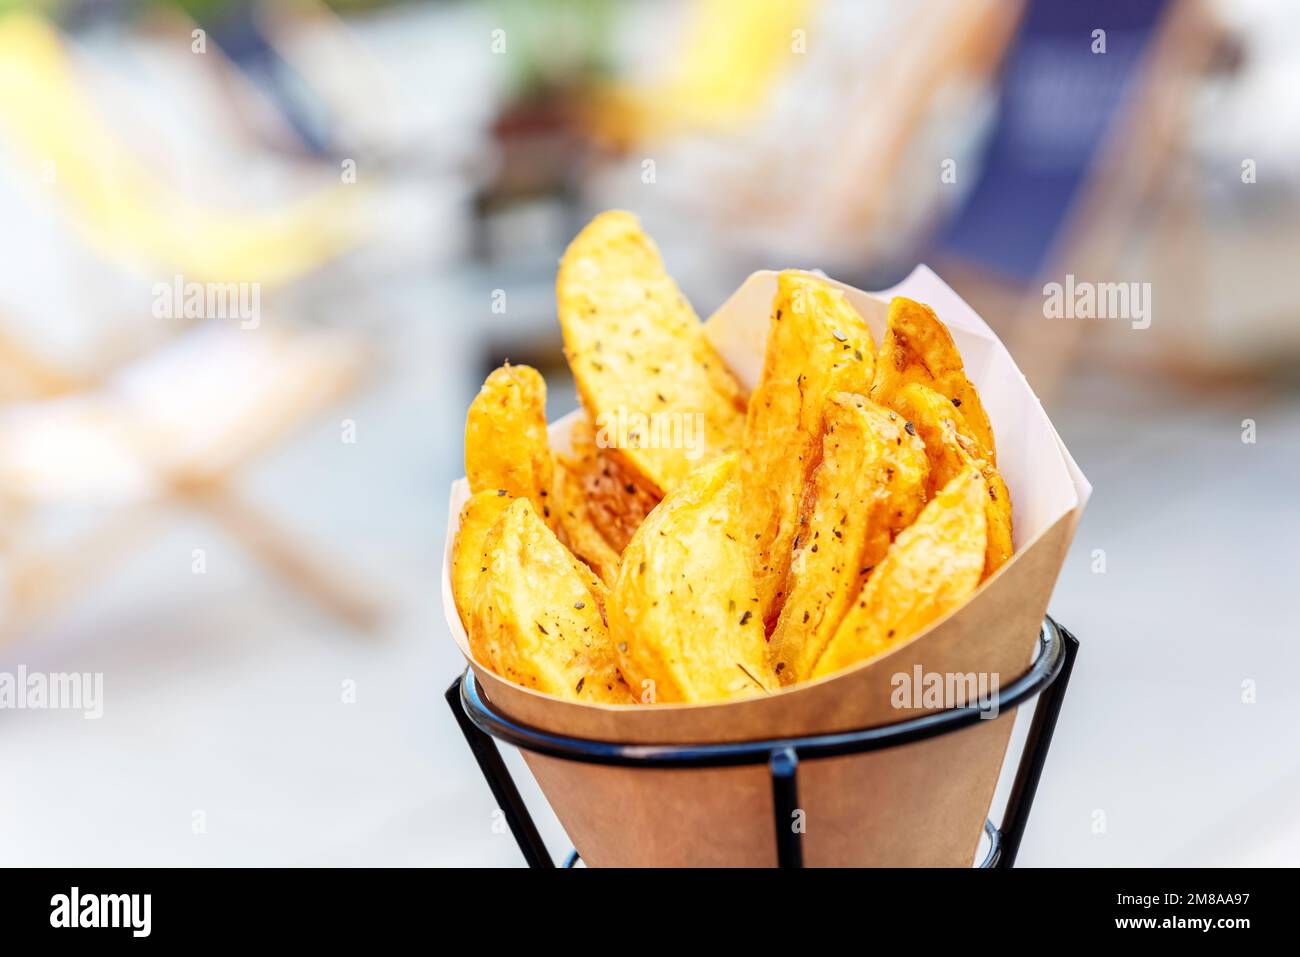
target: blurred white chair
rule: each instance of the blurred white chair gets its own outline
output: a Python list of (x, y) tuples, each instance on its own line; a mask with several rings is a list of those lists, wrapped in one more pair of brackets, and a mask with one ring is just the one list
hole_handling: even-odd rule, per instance
[[(214, 321), (176, 339), (170, 346), (119, 371), (96, 390), (0, 407), (0, 502), (4, 506), (6, 535), (0, 546), (10, 589), (5, 635), (12, 635), (34, 616), (73, 595), (88, 579), (120, 563), (159, 505), (180, 505), (202, 511), (281, 577), (347, 623), (365, 627), (377, 621), (379, 602), (355, 571), (278, 525), (271, 515), (243, 499), (233, 485), (239, 469), (340, 396), (357, 381), (363, 359), (353, 339), (330, 333), (287, 335), (264, 327), (251, 332)], [(111, 519), (84, 540), (57, 551), (43, 550), (23, 534), (29, 518), (43, 506), (109, 506)]]
[[(12, 634), (36, 614), (75, 592), (87, 578), (118, 562), (161, 506), (180, 504), (205, 512), (279, 574), (348, 622), (369, 624), (378, 608), (357, 577), (277, 525), (272, 516), (243, 500), (232, 486), (239, 469), (356, 382), (365, 354), (350, 337), (261, 325), (254, 331), (215, 321), (193, 329), (193, 320), (110, 321), (115, 340), (95, 343), (99, 361), (85, 368), (48, 356), (43, 333), (51, 317), (37, 312), (0, 325), (0, 395), (11, 403), (0, 408), (0, 553), (11, 589), (5, 632)], [(17, 180), (35, 183), (48, 170), (52, 189), (31, 193), (37, 203), (53, 211), (101, 262), (137, 276), (217, 284), (256, 283), (260, 297), (306, 276), (360, 240), (355, 191), (336, 182), (298, 200), (267, 207), (233, 209), (207, 203), (169, 183), (147, 160), (148, 150), (123, 140), (95, 109), (84, 74), (56, 30), (39, 15), (17, 11), (0, 17), (0, 133)], [(50, 550), (33, 539), (34, 516), (44, 508), (70, 504), (108, 507), (110, 518), (87, 539), (70, 548)], [(86, 303), (90, 324), (102, 324), (115, 307)], [(121, 348), (115, 339), (134, 334), (141, 341)], [(66, 270), (83, 283), (85, 270)]]

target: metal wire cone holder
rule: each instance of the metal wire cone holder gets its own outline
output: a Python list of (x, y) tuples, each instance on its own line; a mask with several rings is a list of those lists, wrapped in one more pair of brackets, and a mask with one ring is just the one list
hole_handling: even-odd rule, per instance
[[(771, 775), (777, 860), (780, 867), (803, 866), (802, 836), (789, 825), (798, 805), (798, 769), (801, 761), (845, 756), (900, 746), (960, 730), (980, 720), (984, 710), (977, 705), (949, 709), (870, 728), (797, 737), (696, 745), (634, 745), (557, 735), (516, 722), (493, 707), (480, 693), (470, 668), (450, 685), (445, 697), (526, 860), (530, 867), (552, 868), (556, 866), (503, 761), (494, 739), (549, 757), (587, 763), (651, 769), (711, 768), (766, 764)], [(983, 828), (990, 844), (981, 868), (1011, 868), (1016, 860), (1078, 650), (1079, 641), (1049, 616), (1042, 621), (1036, 657), (1027, 671), (996, 694), (996, 719), (1031, 698), (1038, 697), (1000, 828), (987, 820)], [(573, 867), (579, 860), (577, 850), (569, 852), (563, 867)]]

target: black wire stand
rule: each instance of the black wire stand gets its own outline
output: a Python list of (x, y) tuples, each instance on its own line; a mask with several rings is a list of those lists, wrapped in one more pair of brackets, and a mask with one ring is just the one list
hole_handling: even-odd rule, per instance
[[(844, 756), (895, 747), (958, 731), (986, 718), (978, 705), (939, 711), (872, 728), (788, 738), (696, 745), (635, 745), (557, 735), (518, 723), (493, 708), (481, 695), (469, 668), (446, 691), (447, 701), (529, 867), (552, 868), (556, 866), (527, 809), (493, 739), (549, 757), (594, 764), (660, 769), (709, 768), (766, 764), (771, 775), (777, 856), (779, 867), (803, 866), (802, 835), (789, 826), (798, 806), (798, 770), (800, 761)], [(1037, 655), (1027, 672), (999, 691), (995, 704), (998, 717), (1029, 699), (1038, 698), (1000, 828), (986, 820), (984, 830), (990, 845), (981, 868), (1011, 868), (1016, 860), (1079, 647), (1078, 639), (1048, 616), (1041, 625)], [(573, 867), (580, 858), (574, 849), (561, 866)]]

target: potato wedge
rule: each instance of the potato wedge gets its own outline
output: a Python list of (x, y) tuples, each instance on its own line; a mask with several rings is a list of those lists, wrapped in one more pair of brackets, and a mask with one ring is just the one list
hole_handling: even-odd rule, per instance
[(891, 405), (891, 399), (906, 383), (919, 382), (935, 390), (959, 408), (969, 427), (969, 434), (978, 444), (981, 458), (996, 466), (996, 451), (993, 431), (978, 392), (966, 376), (962, 359), (949, 331), (928, 306), (903, 297), (894, 297), (890, 303), (887, 331), (882, 341), (871, 398), (880, 404)]
[(936, 391), (915, 381), (903, 387), (892, 398), (892, 408), (905, 417), (924, 443), (931, 465), (931, 495), (941, 488), (963, 469), (973, 464), (981, 470), (988, 487), (986, 511), (988, 541), (984, 577), (990, 576), (1013, 555), (1012, 510), (1009, 490), (995, 466), (982, 456), (980, 446), (969, 434), (969, 425), (959, 409)]
[(511, 497), (527, 498), (554, 529), (556, 522), (548, 503), (554, 479), (554, 460), (548, 443), (545, 410), (546, 388), (542, 377), (534, 368), (506, 364), (491, 373), (470, 406), (467, 417), (465, 439), (466, 474), (472, 491), (503, 490)]
[(963, 435), (969, 428), (961, 412), (946, 398), (928, 386), (920, 383), (909, 383), (891, 395), (887, 406), (903, 417), (907, 428), (923, 441), (930, 464), (930, 472), (927, 494), (932, 497), (975, 460), (976, 444), (968, 435)]
[(642, 703), (715, 701), (762, 693), (778, 686), (766, 658), (764, 633), (744, 546), (737, 536), (740, 503), (735, 453), (707, 463), (672, 490), (641, 526), (625, 550), (609, 605), (609, 621), (624, 676)]
[(566, 354), (583, 404), (598, 427), (612, 429), (614, 453), (638, 480), (659, 497), (674, 487), (706, 459), (741, 447), (746, 403), (744, 391), (708, 340), (697, 316), (665, 269), (657, 249), (631, 214), (612, 210), (595, 217), (572, 242), (562, 258), (557, 281), (557, 303)]
[(988, 488), (988, 500), (986, 504), (986, 518), (988, 529), (986, 560), (982, 578), (987, 578), (996, 572), (1014, 553), (1012, 517), (1012, 506), (1009, 489), (999, 472), (986, 461), (981, 460), (979, 464)]
[(803, 492), (819, 453), (823, 409), (831, 392), (867, 393), (872, 381), (874, 344), (868, 327), (840, 291), (810, 274), (787, 271), (780, 273), (769, 325), (763, 371), (749, 406), (741, 467), (741, 485), (745, 511), (745, 540), (750, 548), (763, 622), (775, 620), (782, 603)]
[(490, 530), (483, 545), (486, 563), (472, 607), (469, 635), (475, 658), (509, 681), (559, 697), (591, 703), (632, 703), (631, 695), (619, 672), (616, 655), (603, 615), (604, 584), (570, 554), (524, 498), (514, 500)]
[(471, 633), (471, 616), (479, 585), (488, 568), (488, 562), (484, 555), (488, 533), (515, 500), (503, 490), (486, 490), (471, 495), (461, 509), (460, 522), (453, 545), (451, 574), (453, 595), (458, 612), (467, 633)]
[(979, 584), (983, 568), (987, 534), (984, 503), (987, 497), (987, 484), (979, 470), (971, 466), (955, 477), (922, 511), (916, 522), (900, 534), (872, 574), (812, 671), (814, 679), (831, 674), (897, 645), (966, 600)]
[(786, 599), (768, 647), (777, 677), (784, 686), (806, 680), (874, 567), (883, 560), (894, 538), (914, 521), (925, 505), (929, 465), (921, 439), (905, 430), (902, 417), (858, 395), (834, 393), (825, 404), (821, 460), (813, 474), (804, 503), (786, 588)]
[(661, 498), (607, 449), (598, 447), (595, 433), (589, 421), (580, 420), (571, 431), (571, 454), (564, 457), (569, 466), (580, 475), (588, 514), (592, 523), (616, 552), (620, 554), (638, 527)]
[(588, 565), (606, 585), (612, 587), (619, 565), (619, 552), (614, 549), (598, 527), (594, 524), (586, 493), (583, 474), (577, 470), (569, 459), (560, 456), (556, 473), (556, 489), (554, 498), (560, 517), (559, 534), (562, 541), (574, 554)]

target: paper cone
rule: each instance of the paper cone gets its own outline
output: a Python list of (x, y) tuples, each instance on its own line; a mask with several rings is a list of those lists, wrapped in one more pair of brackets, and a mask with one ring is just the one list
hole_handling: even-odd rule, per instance
[[(1015, 555), (966, 604), (886, 654), (838, 674), (759, 698), (711, 705), (599, 706), (558, 700), (506, 682), (473, 659), (450, 592), (450, 552), (467, 486), (462, 479), (452, 489), (442, 588), (447, 624), (491, 704), (523, 723), (560, 734), (630, 743), (700, 743), (748, 740), (858, 729), (896, 722), (926, 712), (890, 703), (896, 673), (996, 673), (1003, 688), (1027, 669), (1057, 576), (1090, 489), (1010, 355), (989, 328), (935, 273), (921, 265), (898, 287), (874, 295), (837, 283), (879, 338), (884, 334), (889, 298), (899, 294), (929, 304), (951, 331), (995, 429), (999, 467), (1013, 500)], [(804, 858), (808, 866), (971, 866), (1014, 724), (1012, 712), (958, 732), (884, 751), (799, 764), (799, 798), (805, 815)], [(765, 766), (708, 770), (646, 770), (585, 765), (525, 753), (525, 758), (577, 850), (589, 866), (771, 866), (776, 861), (770, 777)], [(706, 323), (709, 336), (741, 381), (752, 388), (760, 372), (776, 272), (755, 272)], [(570, 417), (551, 426), (553, 445), (565, 447)]]

